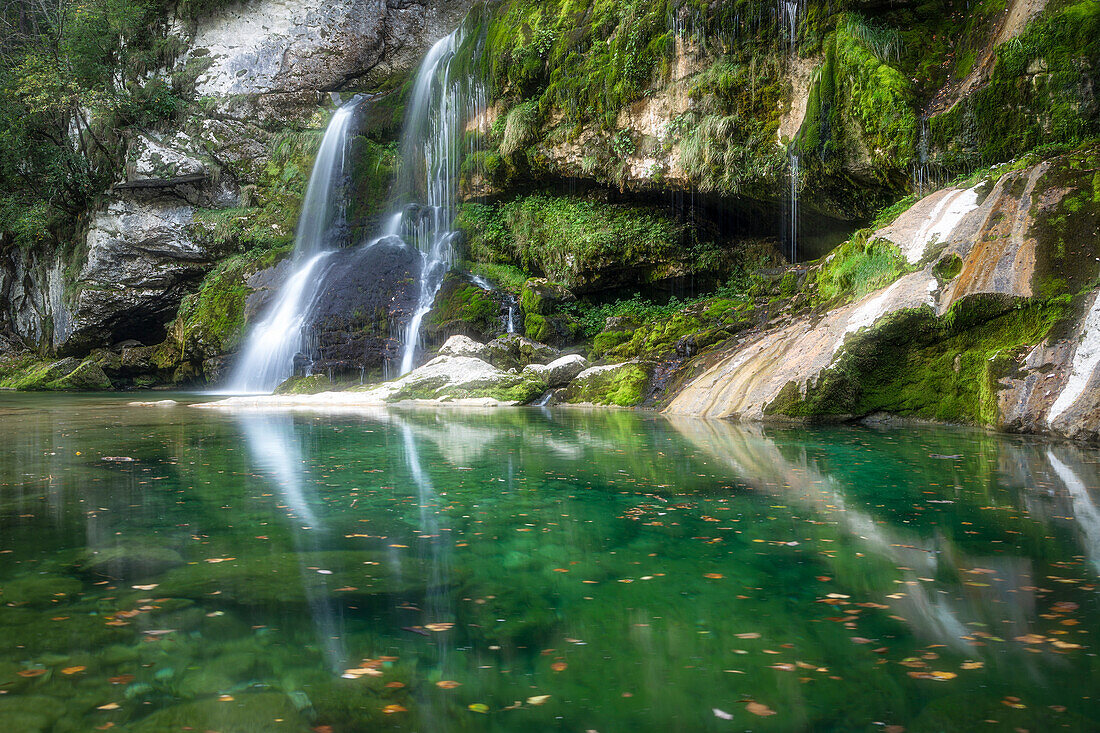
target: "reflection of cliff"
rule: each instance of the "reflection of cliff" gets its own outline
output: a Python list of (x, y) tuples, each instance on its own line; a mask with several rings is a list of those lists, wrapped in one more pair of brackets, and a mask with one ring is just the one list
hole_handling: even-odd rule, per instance
[[(898, 571), (893, 586), (869, 588), (887, 597), (890, 607), (917, 635), (976, 655), (970, 643), (988, 629), (1005, 638), (1026, 635), (1038, 626), (1035, 591), (1040, 579), (1030, 559), (1009, 554), (973, 555), (964, 551), (938, 527), (930, 536), (893, 525), (858, 507), (860, 495), (851, 466), (825, 471), (815, 457), (837, 435), (798, 432), (800, 447), (792, 459), (787, 446), (769, 437), (759, 426), (745, 426), (716, 421), (671, 417), (670, 424), (693, 445), (729, 466), (755, 490), (794, 506), (811, 509), (815, 516), (828, 521), (814, 524), (837, 527), (848, 540), (857, 540), (861, 552), (887, 560)], [(1086, 549), (1095, 564), (1100, 536), (1100, 517), (1079, 475), (1089, 475), (1095, 485), (1097, 467), (1083, 464), (1081, 451), (1064, 445), (1043, 449), (1004, 442), (998, 448), (1011, 454), (1009, 462), (1023, 476), (1042, 476), (1050, 465), (1061, 478), (1066, 491), (1059, 491), (1058, 511), (1077, 519)], [(872, 450), (866, 461), (897, 461), (887, 442), (881, 450)], [(964, 507), (968, 503), (967, 492), (956, 486), (951, 499), (937, 498)], [(836, 573), (850, 586), (859, 587), (863, 578), (843, 576), (850, 568), (837, 566)], [(1052, 521), (1043, 515), (1031, 517), (1046, 527)], [(1035, 493), (1022, 483), (1024, 502)], [(974, 498), (986, 501), (983, 491)], [(1009, 486), (1014, 476), (1004, 476)]]

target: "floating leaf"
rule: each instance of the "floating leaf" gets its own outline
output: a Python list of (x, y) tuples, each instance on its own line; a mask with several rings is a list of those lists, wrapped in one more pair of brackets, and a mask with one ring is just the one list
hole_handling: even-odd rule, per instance
[(703, 577), (710, 579), (723, 579), (724, 575), (720, 573), (706, 573)]
[(146, 585), (133, 585), (132, 588), (137, 590), (148, 591), (155, 589), (160, 584), (148, 584)]
[(19, 676), (27, 678), (31, 678), (40, 676), (46, 673), (46, 669), (42, 668), (34, 668), (19, 671), (18, 674)]
[(124, 685), (128, 684), (134, 680), (135, 676), (131, 674), (124, 674), (118, 676), (109, 678), (109, 683), (117, 685)]
[(452, 689), (456, 688), (462, 684), (462, 683), (456, 681), (448, 680), (442, 680), (438, 682), (437, 681), (436, 686), (442, 689)]
[(467, 706), (470, 711), (482, 714), (487, 714), (490, 710), (489, 706), (483, 703), (474, 703)]
[(218, 700), (224, 702), (234, 701), (235, 698), (231, 695), (225, 694), (218, 697)]
[(207, 558), (205, 562), (213, 564), (234, 560), (236, 558), (230, 557), (224, 558)]
[(120, 704), (112, 702), (97, 707), (97, 709), (102, 710), (108, 711), (112, 710), (116, 710), (120, 708)]
[(538, 695), (527, 698), (526, 703), (530, 705), (537, 706), (541, 705), (545, 703), (550, 699), (551, 695)]
[(391, 681), (384, 686), (387, 688), (401, 688), (406, 687), (404, 683), (397, 681)]
[(381, 710), (385, 714), (392, 714), (401, 712), (405, 712), (408, 710), (406, 708), (400, 705), (396, 704), (391, 704), (386, 706)]
[(568, 666), (566, 662), (562, 661), (556, 661), (551, 664), (551, 669), (556, 672), (564, 671)]
[(966, 670), (980, 669), (984, 666), (984, 662), (978, 661), (966, 661), (968, 662), (963, 662), (960, 666), (961, 669)]
[(764, 717), (774, 715), (777, 713), (764, 704), (753, 701), (746, 704), (747, 711), (755, 715)]
[(79, 673), (85, 671), (86, 667), (77, 665), (79, 666), (74, 666), (65, 668), (61, 670), (63, 674), (67, 675), (71, 675)]
[(454, 627), (454, 623), (429, 623), (431, 624), (426, 624), (424, 628), (434, 632), (440, 632), (449, 630)]
[(743, 633), (735, 634), (736, 638), (743, 639), (757, 639), (761, 637), (761, 634), (757, 632), (746, 632), (748, 633)]
[(937, 680), (944, 681), (954, 679), (958, 676), (956, 673), (944, 671), (931, 671), (929, 674), (930, 677)]
[(715, 717), (724, 720), (733, 720), (733, 715), (729, 713), (717, 708), (713, 708), (712, 711)]

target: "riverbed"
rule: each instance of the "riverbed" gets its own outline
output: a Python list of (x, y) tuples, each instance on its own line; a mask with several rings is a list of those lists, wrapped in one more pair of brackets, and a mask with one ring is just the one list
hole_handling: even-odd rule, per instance
[(201, 395), (170, 395), (176, 407), (134, 407), (121, 395), (0, 394), (0, 731), (252, 731), (511, 731), (1094, 730), (1097, 718), (1097, 577), (1100, 561), (1100, 453), (1070, 444), (941, 427), (763, 427), (623, 411), (515, 409), (197, 410)]

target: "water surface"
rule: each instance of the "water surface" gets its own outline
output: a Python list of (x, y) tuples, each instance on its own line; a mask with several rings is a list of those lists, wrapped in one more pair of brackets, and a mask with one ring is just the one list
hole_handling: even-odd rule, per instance
[(765, 429), (620, 411), (404, 410), (332, 414), (127, 407), (124, 396), (9, 395), (0, 403), (0, 731), (509, 731), (1096, 730), (1097, 669), (1100, 454), (1073, 446), (945, 429)]

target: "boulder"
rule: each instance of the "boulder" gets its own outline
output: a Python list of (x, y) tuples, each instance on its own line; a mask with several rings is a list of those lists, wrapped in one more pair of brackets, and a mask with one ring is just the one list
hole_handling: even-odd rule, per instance
[(565, 389), (562, 400), (569, 403), (588, 403), (601, 405), (632, 406), (640, 404), (649, 396), (653, 382), (656, 365), (650, 362), (633, 361), (616, 364), (595, 366), (581, 372)]
[(532, 363), (547, 364), (559, 357), (560, 352), (552, 347), (535, 341), (518, 334), (509, 334), (498, 338), (486, 345), (488, 361), (499, 368), (504, 369), (518, 369)]
[(557, 387), (565, 385), (574, 379), (588, 367), (588, 362), (583, 356), (576, 354), (564, 356), (545, 365), (539, 364), (530, 364), (524, 367), (522, 373), (544, 381), (549, 387)]
[(422, 259), (419, 252), (394, 236), (334, 253), (322, 289), (319, 293), (310, 320), (313, 348), (307, 356), (314, 372), (332, 374), (334, 378), (359, 379), (363, 373), (382, 375), (387, 364), (394, 364), (400, 360), (402, 331), (416, 309), (419, 297), (419, 278)]
[(440, 349), (439, 355), (444, 356), (456, 356), (477, 358), (487, 360), (489, 349), (486, 345), (478, 342), (466, 336), (460, 335), (456, 335), (449, 338)]

